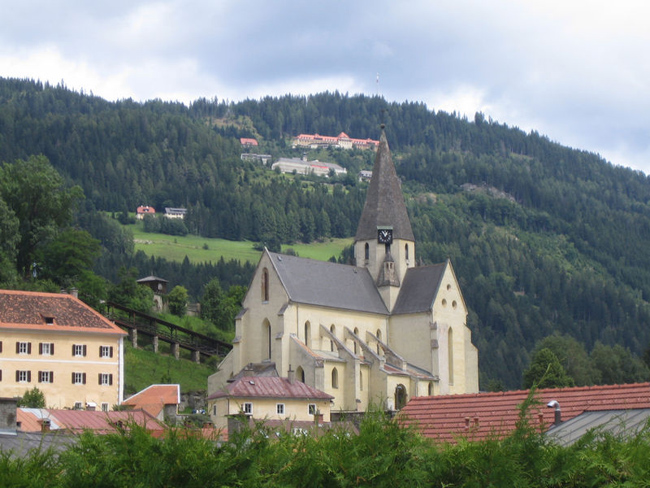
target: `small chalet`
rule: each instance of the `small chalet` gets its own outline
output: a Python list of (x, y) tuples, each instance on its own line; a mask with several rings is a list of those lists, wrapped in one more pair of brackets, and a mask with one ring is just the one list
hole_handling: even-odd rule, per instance
[[(650, 414), (650, 383), (550, 389), (537, 390), (534, 395), (535, 401), (528, 414), (530, 424), (562, 444), (569, 444), (585, 433), (587, 429), (596, 427), (619, 428), (625, 419), (632, 421), (637, 418), (641, 424)], [(404, 425), (412, 425), (424, 436), (443, 442), (453, 442), (457, 439), (481, 440), (491, 437), (503, 438), (515, 430), (520, 411), (518, 407), (527, 399), (530, 389), (504, 392), (414, 397), (400, 412), (399, 417)]]
[(142, 220), (143, 219), (145, 215), (155, 215), (156, 212), (154, 207), (148, 206), (138, 206), (136, 210), (136, 218), (140, 220)]

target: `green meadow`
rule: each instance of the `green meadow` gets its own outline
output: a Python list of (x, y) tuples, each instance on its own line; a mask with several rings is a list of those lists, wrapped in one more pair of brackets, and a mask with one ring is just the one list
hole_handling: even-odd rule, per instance
[[(216, 262), (222, 257), (226, 261), (233, 260), (248, 261), (256, 264), (259, 259), (261, 252), (255, 249), (256, 243), (249, 241), (234, 241), (212, 238), (205, 238), (193, 235), (177, 236), (144, 232), (142, 222), (127, 226), (133, 233), (136, 251), (140, 250), (149, 256), (161, 257), (171, 261), (183, 261), (186, 255), (191, 263)], [(298, 256), (326, 261), (333, 256), (338, 257), (344, 248), (353, 242), (352, 238), (344, 239), (329, 239), (322, 242), (314, 242), (309, 244), (299, 243), (282, 246), (282, 253), (291, 248)]]

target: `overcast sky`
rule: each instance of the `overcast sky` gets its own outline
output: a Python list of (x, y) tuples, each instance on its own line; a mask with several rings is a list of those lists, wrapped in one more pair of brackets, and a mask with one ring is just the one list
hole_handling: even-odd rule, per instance
[(59, 83), (112, 100), (131, 98), (142, 101), (155, 98), (188, 103), (200, 97), (234, 100), (338, 90), (350, 94), (379, 94), (391, 101), (424, 101), (430, 109), (466, 114), (471, 120), (477, 110), (499, 122), (529, 131), (533, 129), (564, 145), (595, 152), (615, 164), (650, 172), (650, 3), (645, 0), (491, 0), (337, 1), (241, 0), (149, 1), (127, 0), (0, 0), (0, 75)]

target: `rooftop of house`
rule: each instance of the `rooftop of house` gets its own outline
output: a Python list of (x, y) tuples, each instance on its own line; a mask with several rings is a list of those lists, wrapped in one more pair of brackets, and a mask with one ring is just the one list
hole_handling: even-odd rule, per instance
[(22, 329), (111, 334), (126, 335), (121, 329), (80, 300), (72, 295), (61, 293), (50, 293), (9, 290), (0, 290), (0, 329)]
[(120, 428), (124, 428), (133, 423), (146, 427), (149, 431), (162, 433), (165, 429), (164, 425), (159, 422), (152, 416), (143, 410), (123, 411), (112, 411), (106, 412), (102, 411), (29, 408), (18, 408), (16, 419), (20, 426), (18, 430), (25, 432), (43, 432), (43, 421), (49, 421), (49, 431), (59, 431), (76, 434), (89, 430), (102, 434), (116, 431)]
[(154, 384), (135, 394), (122, 402), (122, 405), (132, 406), (135, 409), (141, 409), (154, 417), (158, 417), (166, 405), (180, 405), (180, 385), (176, 384)]
[[(400, 411), (399, 418), (404, 425), (413, 426), (425, 436), (444, 442), (453, 442), (456, 438), (463, 437), (473, 440), (481, 440), (491, 436), (504, 437), (515, 430), (520, 411), (520, 407), (530, 394), (530, 390), (518, 390), (514, 391), (422, 397), (415, 397)], [(650, 409), (650, 383), (550, 389), (537, 390), (534, 394), (534, 403), (529, 410), (528, 417), (530, 424), (544, 432), (554, 425), (556, 409), (546, 406), (554, 400), (559, 404), (562, 421), (568, 421), (586, 412), (640, 409)]]
[(249, 376), (242, 377), (228, 384), (224, 389), (209, 396), (208, 399), (213, 399), (226, 397), (245, 398), (283, 398), (319, 400), (330, 400), (334, 397), (297, 380), (291, 381), (287, 378), (282, 377), (262, 376), (256, 377)]

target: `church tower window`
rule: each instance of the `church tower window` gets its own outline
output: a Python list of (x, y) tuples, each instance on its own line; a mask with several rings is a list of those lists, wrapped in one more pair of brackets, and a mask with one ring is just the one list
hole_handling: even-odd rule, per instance
[(449, 380), (449, 384), (452, 385), (454, 384), (454, 366), (453, 343), (453, 331), (451, 327), (448, 330), (448, 358)]
[(365, 260), (369, 260), (370, 251), (369, 244), (367, 243), (365, 243)]
[(338, 389), (339, 385), (338, 384), (338, 372), (337, 368), (333, 368), (332, 371), (331, 376), (331, 380), (332, 388), (337, 389)]
[(405, 244), (405, 258), (408, 262), (409, 258), (409, 248), (408, 244)]
[(309, 321), (306, 321), (304, 325), (304, 338), (305, 344), (307, 347), (311, 347), (310, 344), (310, 330), (311, 326)]
[(261, 292), (262, 296), (262, 301), (264, 302), (268, 302), (269, 300), (269, 277), (267, 268), (264, 268), (262, 274), (262, 282), (261, 286), (262, 286)]

